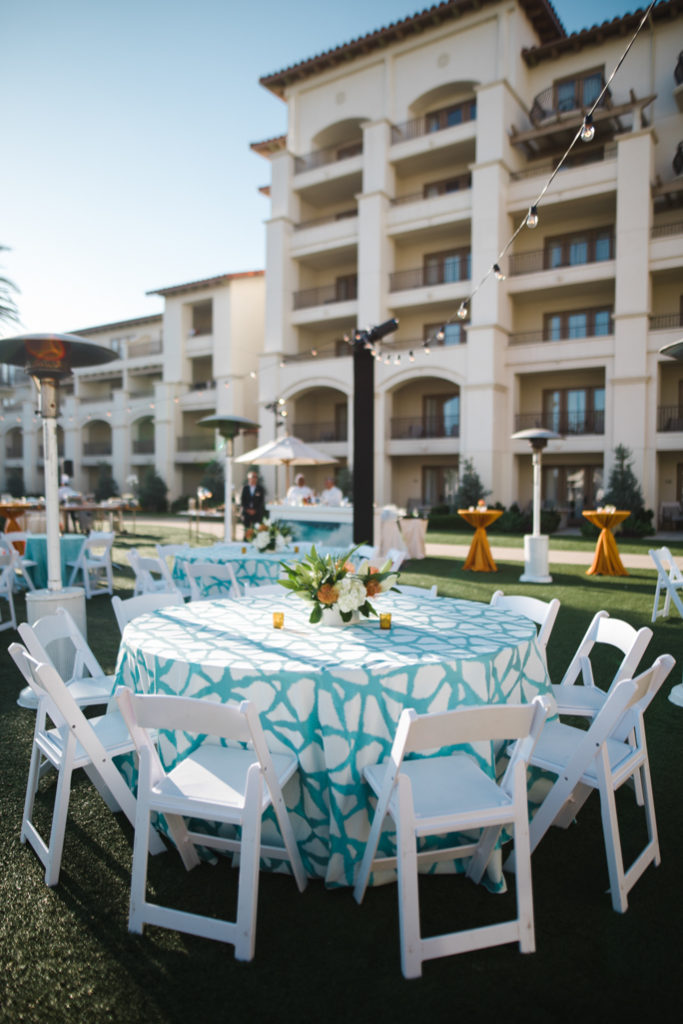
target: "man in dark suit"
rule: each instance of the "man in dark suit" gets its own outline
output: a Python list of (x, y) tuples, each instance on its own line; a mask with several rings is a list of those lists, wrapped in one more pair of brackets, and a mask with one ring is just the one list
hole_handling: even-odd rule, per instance
[(260, 523), (264, 517), (265, 507), (265, 493), (258, 480), (258, 473), (251, 471), (248, 475), (247, 482), (242, 489), (240, 502), (241, 506), (241, 519), (246, 529)]

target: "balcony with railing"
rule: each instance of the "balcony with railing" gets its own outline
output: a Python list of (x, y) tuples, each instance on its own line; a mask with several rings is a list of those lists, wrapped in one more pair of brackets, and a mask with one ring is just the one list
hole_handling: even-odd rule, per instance
[(567, 245), (563, 252), (554, 247), (548, 247), (544, 249), (518, 253), (510, 255), (508, 259), (508, 276), (515, 276), (559, 268), (583, 266), (604, 262), (614, 259), (615, 253), (615, 236), (601, 236), (602, 246), (599, 250), (594, 246), (577, 253), (575, 246)]
[(651, 239), (656, 239), (674, 237), (683, 234), (683, 221), (659, 224), (654, 225), (651, 230)]
[(569, 412), (558, 414), (554, 412), (541, 412), (519, 413), (515, 415), (515, 431), (539, 428), (553, 431), (564, 436), (595, 435), (604, 435), (604, 410), (583, 410), (579, 412)]
[(679, 405), (668, 405), (666, 406), (658, 406), (657, 415), (657, 432), (679, 432), (683, 431), (683, 406)]
[(359, 212), (354, 208), (317, 218), (304, 220), (294, 225), (294, 231), (301, 231), (335, 223), (339, 221), (357, 218)]
[(294, 311), (332, 303), (338, 303), (357, 299), (357, 275), (350, 275), (341, 280), (328, 285), (294, 291), (293, 300)]
[(362, 154), (363, 150), (362, 140), (354, 140), (325, 147), (303, 156), (295, 156), (294, 161), (295, 174), (300, 174), (327, 165), (340, 162)]
[(181, 436), (176, 439), (176, 450), (180, 453), (198, 452), (205, 453), (214, 451), (214, 439), (213, 434), (207, 430), (204, 434), (198, 435)]
[(134, 455), (153, 454), (155, 450), (155, 443), (153, 438), (147, 439), (137, 439), (132, 441), (132, 452)]
[(429, 265), (390, 273), (390, 291), (394, 292), (458, 282), (469, 280), (471, 271), (470, 266), (471, 262), (469, 252), (465, 257), (452, 264), (447, 260), (440, 265)]
[(83, 443), (83, 457), (106, 456), (112, 456), (112, 442), (110, 438), (109, 440), (99, 441), (88, 441)]
[(346, 442), (348, 438), (347, 423), (337, 423), (331, 422), (312, 422), (304, 423), (294, 422), (293, 427), (293, 433), (303, 441), (312, 444), (335, 442)]
[(409, 416), (407, 417), (392, 417), (390, 427), (392, 440), (415, 440), (453, 437), (451, 438), (459, 438), (459, 420), (441, 416), (439, 417)]
[(654, 314), (650, 316), (650, 330), (667, 330), (676, 329), (683, 326), (683, 312), (679, 312), (666, 314)]
[(128, 347), (128, 357), (131, 358), (161, 354), (163, 350), (162, 339), (160, 339), (137, 342), (129, 342)]
[(476, 99), (473, 98), (450, 105), (392, 126), (391, 133), (391, 144), (393, 145), (470, 122), (475, 121), (477, 116)]
[(10, 442), (5, 449), (5, 456), (7, 460), (16, 459), (23, 459), (23, 444), (21, 440)]

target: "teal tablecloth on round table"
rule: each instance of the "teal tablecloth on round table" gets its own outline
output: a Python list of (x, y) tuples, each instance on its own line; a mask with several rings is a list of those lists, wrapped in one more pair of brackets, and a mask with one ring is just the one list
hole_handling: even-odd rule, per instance
[[(173, 577), (180, 583), (184, 582), (186, 575), (185, 565), (189, 562), (209, 562), (221, 564), (230, 563), (233, 568), (239, 585), (257, 586), (276, 582), (283, 573), (280, 563), (284, 561), (293, 562), (299, 561), (309, 549), (310, 545), (295, 546), (288, 546), (276, 551), (260, 551), (252, 544), (242, 544), (235, 542), (226, 542), (204, 547), (190, 547), (177, 555), (173, 567)], [(224, 590), (228, 594), (230, 587), (227, 581), (211, 580), (210, 596), (220, 596), (220, 591)], [(330, 549), (333, 554), (345, 554), (348, 549)]]
[[(30, 570), (34, 584), (37, 589), (44, 589), (47, 585), (48, 576), (47, 571), (47, 539), (45, 534), (32, 534), (27, 536), (25, 553), (26, 557), (36, 561), (36, 567)], [(75, 561), (79, 554), (85, 538), (83, 534), (62, 534), (60, 538), (60, 549), (62, 586), (68, 586), (69, 577), (72, 570), (68, 567), (68, 562)]]
[[(140, 690), (178, 694), (224, 702), (250, 699), (258, 707), (271, 750), (296, 752), (301, 770), (285, 789), (285, 796), (307, 873), (324, 878), (328, 885), (351, 885), (368, 836), (371, 813), (370, 792), (362, 777), (363, 767), (388, 755), (401, 711), (410, 706), (423, 713), (488, 702), (529, 702), (536, 694), (550, 692), (546, 666), (536, 642), (536, 627), (530, 620), (474, 602), (387, 594), (375, 599), (376, 607), (393, 612), (392, 630), (380, 631), (377, 618), (340, 628), (310, 626), (306, 604), (283, 590), (283, 599), (263, 597), (201, 602), (166, 608), (135, 620), (125, 628), (118, 659), (116, 682)], [(165, 764), (170, 767), (182, 754), (183, 739), (163, 736), (160, 747)], [(496, 759), (489, 743), (475, 750), (477, 758), (494, 775)], [(285, 610), (285, 628), (277, 631), (272, 626), (272, 610)], [(503, 887), (499, 858), (492, 885)]]

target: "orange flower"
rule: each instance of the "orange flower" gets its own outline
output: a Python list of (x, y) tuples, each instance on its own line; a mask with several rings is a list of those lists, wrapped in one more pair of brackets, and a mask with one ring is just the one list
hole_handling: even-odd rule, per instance
[(320, 603), (326, 605), (333, 605), (337, 600), (339, 595), (337, 589), (332, 584), (326, 583), (319, 588), (316, 597)]
[(375, 580), (370, 579), (365, 583), (366, 595), (369, 597), (375, 596), (376, 594), (381, 592), (381, 583)]

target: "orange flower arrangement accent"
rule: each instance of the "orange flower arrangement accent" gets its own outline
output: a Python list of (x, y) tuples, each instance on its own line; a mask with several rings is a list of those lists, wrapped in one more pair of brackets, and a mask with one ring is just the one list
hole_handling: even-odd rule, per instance
[(329, 583), (324, 583), (319, 589), (316, 596), (320, 603), (329, 606), (333, 605), (339, 599), (339, 593), (336, 587)]

